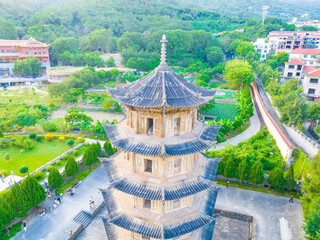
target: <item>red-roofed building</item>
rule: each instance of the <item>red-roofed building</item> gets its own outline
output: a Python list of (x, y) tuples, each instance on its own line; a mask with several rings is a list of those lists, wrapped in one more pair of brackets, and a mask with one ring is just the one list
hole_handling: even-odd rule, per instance
[(303, 80), (303, 92), (306, 97), (307, 97), (307, 101), (313, 101), (317, 100), (320, 96), (320, 69), (317, 69), (317, 70), (309, 72), (310, 73), (306, 74)]
[(50, 68), (49, 49), (50, 45), (45, 44), (38, 41), (33, 38), (26, 40), (6, 40), (0, 39), (0, 75), (13, 75), (12, 70), (14, 62), (17, 58), (22, 60), (28, 57), (35, 57), (42, 62), (42, 73), (45, 73), (46, 69)]
[(298, 79), (302, 78), (303, 72), (304, 62), (300, 59), (295, 59), (290, 61), (286, 63), (285, 64), (285, 68), (283, 77), (288, 79), (293, 78), (298, 78)]
[(292, 51), (289, 56), (289, 60), (300, 59), (305, 63), (305, 66), (312, 66), (317, 67), (315, 66), (320, 66), (320, 49), (307, 49), (297, 48)]

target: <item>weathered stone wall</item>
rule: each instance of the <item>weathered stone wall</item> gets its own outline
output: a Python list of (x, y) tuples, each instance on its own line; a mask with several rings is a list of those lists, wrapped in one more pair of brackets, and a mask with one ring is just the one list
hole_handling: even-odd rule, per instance
[(309, 155), (313, 157), (314, 156), (317, 154), (320, 148), (320, 145), (307, 136), (296, 128), (294, 126), (290, 127), (284, 125), (285, 128), (288, 133), (293, 141)]
[(274, 138), (284, 160), (287, 161), (290, 159), (293, 149), (293, 147), (279, 128), (273, 119), (268, 112), (261, 98), (257, 88), (256, 83), (253, 83), (252, 87), (253, 87), (255, 97), (256, 97), (257, 104), (260, 111), (263, 119), (270, 133)]

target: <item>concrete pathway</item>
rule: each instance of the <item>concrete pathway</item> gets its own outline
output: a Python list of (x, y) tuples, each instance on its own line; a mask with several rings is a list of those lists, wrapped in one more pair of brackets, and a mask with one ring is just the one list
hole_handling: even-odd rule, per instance
[(14, 184), (15, 182), (19, 182), (22, 178), (22, 177), (15, 175), (10, 175), (6, 177), (2, 180), (4, 181), (0, 180), (0, 191), (1, 191), (8, 188), (9, 186)]
[(75, 195), (71, 196), (67, 195), (63, 195), (63, 202), (55, 209), (51, 213), (47, 213), (43, 218), (38, 217), (27, 225), (27, 232), (20, 232), (17, 236), (12, 239), (17, 240), (64, 240), (68, 238), (68, 234), (70, 230), (74, 231), (80, 225), (72, 220), (81, 210), (90, 211), (89, 202), (90, 197), (92, 197), (97, 205), (103, 201), (99, 188), (106, 188), (108, 184), (105, 172), (102, 166), (100, 167), (87, 177), (75, 190)]
[(225, 142), (214, 145), (211, 150), (220, 150), (230, 145), (235, 146), (239, 144), (241, 142), (246, 140), (250, 138), (258, 133), (261, 127), (260, 119), (256, 110), (256, 108), (254, 108), (254, 114), (250, 119), (250, 127), (240, 134), (232, 138), (231, 138)]
[(254, 232), (253, 240), (296, 240), (304, 236), (303, 230), (301, 228), (303, 221), (302, 209), (299, 200), (294, 200), (294, 203), (289, 202), (289, 198), (282, 197), (263, 193), (235, 188), (227, 188), (223, 186), (219, 186), (223, 190), (219, 193), (215, 208), (224, 210), (237, 212), (249, 215), (254, 217)]

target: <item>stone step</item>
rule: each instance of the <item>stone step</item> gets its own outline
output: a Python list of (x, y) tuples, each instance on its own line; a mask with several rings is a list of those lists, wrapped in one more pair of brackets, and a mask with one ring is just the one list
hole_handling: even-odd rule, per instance
[(73, 220), (82, 224), (85, 229), (90, 223), (93, 219), (92, 215), (84, 211), (81, 211)]

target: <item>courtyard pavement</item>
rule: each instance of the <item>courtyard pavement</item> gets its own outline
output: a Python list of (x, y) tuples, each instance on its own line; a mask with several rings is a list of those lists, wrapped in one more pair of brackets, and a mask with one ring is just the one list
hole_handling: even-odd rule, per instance
[(92, 196), (97, 205), (103, 201), (99, 188), (104, 188), (108, 186), (108, 184), (104, 168), (100, 167), (91, 174), (75, 189), (75, 193), (73, 196), (65, 195), (63, 197), (63, 202), (55, 209), (51, 213), (47, 213), (44, 217), (41, 218), (37, 216), (35, 220), (27, 224), (27, 231), (20, 232), (13, 240), (66, 240), (71, 229), (73, 231), (80, 225), (72, 220), (81, 210), (90, 211), (89, 201)]
[(303, 222), (302, 209), (299, 200), (294, 199), (294, 203), (289, 202), (289, 198), (282, 197), (269, 194), (235, 188), (227, 188), (223, 186), (218, 186), (222, 188), (222, 190), (218, 195), (216, 206), (215, 208), (230, 211), (237, 212), (252, 216), (254, 217), (254, 223), (253, 240), (296, 240), (303, 237), (304, 233), (301, 227)]
[(8, 188), (9, 186), (14, 184), (14, 182), (19, 182), (22, 178), (22, 177), (15, 175), (10, 175), (6, 177), (2, 180), (4, 181), (0, 180), (0, 191), (1, 191)]

